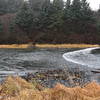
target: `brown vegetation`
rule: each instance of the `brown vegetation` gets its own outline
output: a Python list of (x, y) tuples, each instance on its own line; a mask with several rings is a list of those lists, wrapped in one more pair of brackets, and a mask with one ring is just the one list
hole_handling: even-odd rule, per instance
[(8, 13), (10, 14), (5, 14), (0, 16), (0, 21), (2, 22), (3, 26), (3, 32), (0, 33), (0, 44), (6, 44), (19, 43), (23, 43), (28, 42), (28, 38), (17, 26), (16, 29), (13, 33), (10, 28), (12, 27), (12, 22), (15, 17), (16, 14), (12, 14)]
[(94, 82), (93, 82), (82, 87), (78, 87), (70, 88), (63, 86), (65, 85), (58, 84), (53, 88), (51, 88), (40, 90), (33, 85), (32, 83), (28, 83), (28, 82), (18, 77), (8, 77), (4, 83), (0, 86), (0, 100), (100, 100), (100, 85)]

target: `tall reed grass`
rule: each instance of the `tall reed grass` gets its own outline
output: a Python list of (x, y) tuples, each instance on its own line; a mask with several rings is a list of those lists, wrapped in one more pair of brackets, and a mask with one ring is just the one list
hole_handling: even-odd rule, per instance
[(5, 81), (0, 87), (0, 100), (100, 100), (100, 85), (94, 82), (84, 85), (86, 86), (80, 87), (76, 87), (70, 88), (65, 86), (58, 83), (57, 84), (54, 88), (45, 88), (42, 90), (40, 90), (37, 88), (31, 83), (29, 83), (23, 79), (22, 79), (19, 77), (8, 77)]

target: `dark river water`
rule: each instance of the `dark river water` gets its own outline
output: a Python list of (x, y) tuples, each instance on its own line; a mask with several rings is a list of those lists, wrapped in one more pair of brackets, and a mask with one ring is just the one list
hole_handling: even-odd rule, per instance
[(48, 69), (52, 68), (67, 67), (67, 66), (66, 62), (62, 56), (64, 53), (69, 52), (74, 50), (78, 50), (76, 49), (41, 49), (37, 48), (39, 49), (0, 49), (0, 80), (1, 80), (7, 76), (10, 75), (24, 75), (25, 73), (32, 72), (36, 72), (37, 70)]
[[(30, 72), (35, 72), (39, 70), (50, 69), (57, 68), (80, 67), (87, 70), (87, 69), (96, 68), (100, 69), (100, 55), (98, 54), (90, 54), (91, 49), (87, 49), (79, 51), (75, 51), (80, 49), (53, 49), (55, 48), (50, 49), (44, 48), (46, 49), (42, 49), (36, 48), (38, 49), (0, 49), (0, 80), (4, 79), (6, 76), (11, 75), (23, 75)], [(73, 52), (74, 51), (76, 52)]]

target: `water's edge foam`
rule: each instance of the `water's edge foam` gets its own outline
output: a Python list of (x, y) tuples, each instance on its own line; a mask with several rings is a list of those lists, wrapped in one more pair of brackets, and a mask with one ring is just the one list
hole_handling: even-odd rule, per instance
[[(85, 66), (86, 66), (86, 64), (76, 61), (72, 56), (76, 54), (81, 53), (86, 55), (87, 53), (87, 55), (91, 53), (92, 50), (100, 48), (100, 47), (97, 47), (93, 48), (88, 48), (80, 50), (74, 51), (72, 52), (64, 53), (62, 57), (67, 61), (77, 64), (79, 64)], [(71, 59), (71, 57), (72, 57), (72, 58)]]

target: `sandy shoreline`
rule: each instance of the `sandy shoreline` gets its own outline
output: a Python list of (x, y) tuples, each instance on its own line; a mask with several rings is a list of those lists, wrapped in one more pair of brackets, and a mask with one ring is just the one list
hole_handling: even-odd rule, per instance
[(34, 44), (36, 45), (28, 44), (12, 44), (8, 45), (4, 44), (2, 44), (1, 43), (0, 48), (13, 48), (11, 49), (16, 48), (22, 48), (22, 49), (35, 47), (40, 48), (82, 48), (95, 47), (99, 47), (99, 45), (85, 44)]

